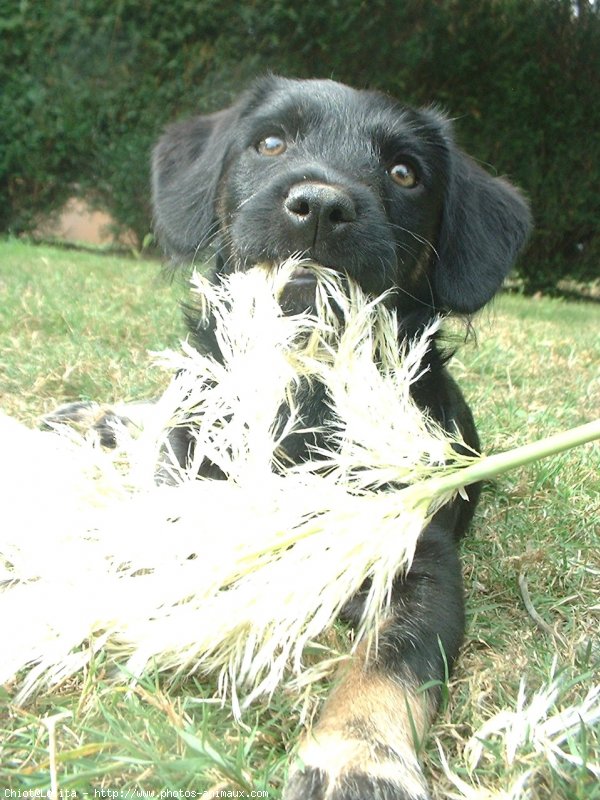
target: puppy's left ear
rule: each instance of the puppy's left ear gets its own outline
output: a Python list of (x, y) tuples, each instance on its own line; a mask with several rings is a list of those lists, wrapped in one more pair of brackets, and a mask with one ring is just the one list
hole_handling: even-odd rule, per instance
[(532, 225), (530, 210), (526, 201), (516, 188), (503, 179), (491, 177), (471, 159), (452, 146), (449, 179), (438, 246), (438, 256), (433, 275), (433, 286), (437, 305), (445, 310), (472, 314), (492, 298), (501, 285), (526, 241)]

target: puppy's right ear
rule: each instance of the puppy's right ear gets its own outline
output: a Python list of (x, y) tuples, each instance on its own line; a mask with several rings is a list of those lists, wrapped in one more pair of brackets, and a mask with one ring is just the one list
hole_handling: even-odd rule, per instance
[(219, 181), (228, 150), (233, 139), (232, 132), (239, 114), (237, 106), (213, 114), (200, 116), (169, 126), (154, 148), (152, 162), (152, 186), (155, 229), (162, 244), (167, 252), (183, 259), (194, 256), (197, 250), (208, 244), (217, 228), (216, 199)]

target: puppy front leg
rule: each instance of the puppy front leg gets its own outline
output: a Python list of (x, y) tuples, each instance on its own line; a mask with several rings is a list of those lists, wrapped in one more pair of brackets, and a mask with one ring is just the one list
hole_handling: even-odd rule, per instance
[(358, 658), (343, 677), (325, 705), (322, 715), (314, 729), (308, 733), (302, 743), (284, 796), (285, 800), (417, 800), (427, 800), (429, 793), (416, 755), (415, 738), (423, 737), (433, 710), (427, 693), (418, 693), (417, 680), (386, 674), (379, 668), (366, 668)]
[[(463, 593), (457, 550), (451, 533), (434, 522), (422, 535), (411, 570), (395, 586), (392, 614), (380, 633), (376, 656), (367, 661), (358, 653), (342, 673), (314, 728), (307, 733), (299, 748), (284, 795), (285, 800), (428, 800), (430, 795), (417, 756), (417, 750), (439, 705), (440, 689), (460, 647), (464, 628)], [(431, 682), (439, 684), (426, 689), (420, 688)]]

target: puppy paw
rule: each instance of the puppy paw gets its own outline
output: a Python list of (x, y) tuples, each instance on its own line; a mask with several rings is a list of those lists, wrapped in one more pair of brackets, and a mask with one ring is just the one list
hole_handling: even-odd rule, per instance
[(40, 426), (43, 430), (51, 430), (63, 425), (68, 425), (83, 434), (94, 432), (102, 446), (111, 449), (117, 446), (119, 430), (130, 429), (133, 424), (129, 417), (109, 407), (93, 402), (82, 401), (64, 404), (42, 418)]
[(359, 800), (429, 800), (430, 796), (419, 764), (413, 750), (408, 747), (396, 749), (377, 741), (365, 724), (365, 738), (354, 738), (340, 733), (330, 733), (308, 737), (300, 747), (297, 762), (292, 768), (283, 800)]
[(413, 790), (402, 787), (400, 780), (374, 777), (366, 774), (350, 773), (342, 778), (331, 780), (323, 770), (311, 768), (295, 772), (291, 777), (284, 792), (283, 800), (429, 800), (429, 795), (420, 789), (416, 795)]
[(421, 741), (433, 712), (429, 696), (417, 690), (416, 683), (408, 673), (401, 676), (366, 668), (360, 658), (356, 658), (343, 670), (316, 723), (305, 735), (299, 746), (296, 758), (291, 767), (284, 800), (404, 800), (431, 800), (427, 785), (418, 759), (416, 741)]

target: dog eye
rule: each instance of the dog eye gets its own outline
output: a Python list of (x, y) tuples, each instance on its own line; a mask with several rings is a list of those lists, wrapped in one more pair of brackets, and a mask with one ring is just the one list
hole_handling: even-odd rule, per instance
[(285, 152), (287, 145), (285, 141), (281, 137), (274, 135), (266, 137), (259, 142), (257, 146), (257, 150), (261, 155), (270, 156), (278, 156)]
[(403, 188), (414, 188), (418, 183), (418, 179), (415, 170), (409, 165), (405, 163), (397, 163), (390, 168), (389, 173), (392, 179), (396, 183)]

